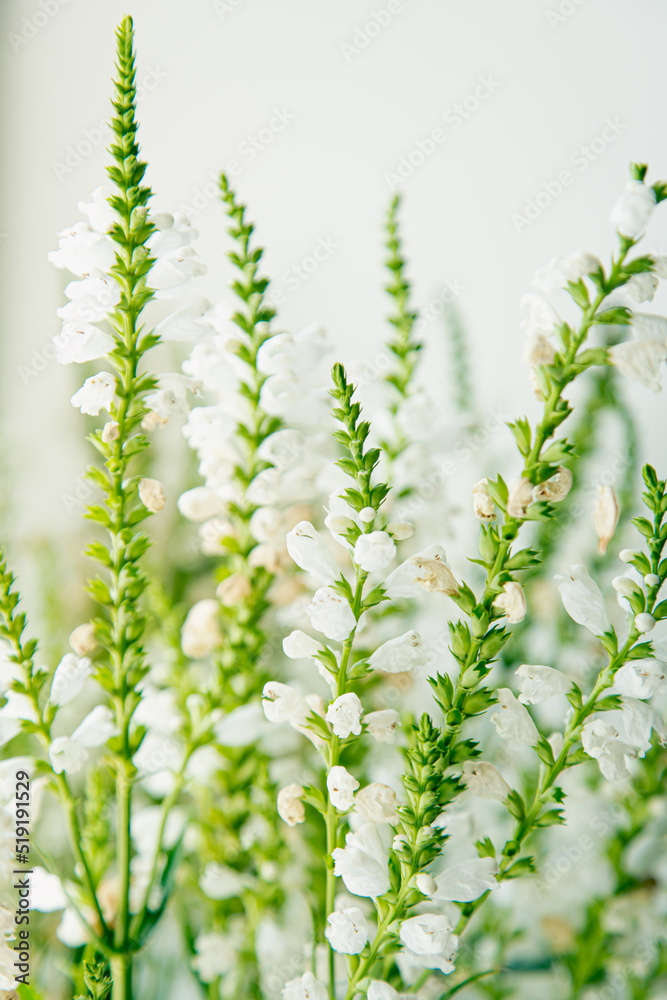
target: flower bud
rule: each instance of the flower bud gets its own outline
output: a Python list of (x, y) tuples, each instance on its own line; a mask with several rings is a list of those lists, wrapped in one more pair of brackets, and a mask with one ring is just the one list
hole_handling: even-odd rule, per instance
[(634, 624), (638, 631), (643, 634), (652, 631), (656, 623), (655, 617), (649, 613), (640, 613), (635, 617)]
[(426, 896), (433, 896), (437, 891), (438, 886), (434, 878), (427, 873), (423, 872), (417, 875), (415, 881), (416, 886), (419, 891)]
[(293, 827), (305, 821), (305, 808), (301, 800), (304, 794), (304, 790), (301, 785), (294, 783), (281, 789), (278, 794), (277, 799), (277, 810), (279, 815), (287, 825)]
[(593, 518), (599, 541), (598, 550), (600, 554), (604, 554), (613, 535), (619, 519), (620, 509), (616, 494), (612, 487), (601, 485), (598, 489), (598, 499), (594, 511)]
[(147, 478), (142, 478), (139, 483), (139, 496), (141, 501), (147, 509), (153, 513), (156, 513), (163, 509), (166, 501), (162, 483), (158, 480)]
[(487, 479), (485, 478), (475, 484), (472, 491), (473, 495), (473, 510), (476, 517), (481, 521), (486, 522), (495, 520), (496, 516), (496, 509), (495, 504), (487, 488)]
[(71, 647), (78, 656), (87, 656), (97, 649), (98, 645), (96, 637), (96, 629), (94, 623), (84, 623), (74, 629), (70, 635), (69, 640)]
[(398, 520), (389, 523), (387, 530), (395, 540), (399, 541), (404, 540), (410, 537), (414, 534), (415, 528), (412, 522), (405, 520)]

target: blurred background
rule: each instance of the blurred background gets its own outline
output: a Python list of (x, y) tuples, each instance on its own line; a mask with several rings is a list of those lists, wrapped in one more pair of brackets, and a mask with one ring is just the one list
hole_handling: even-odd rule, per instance
[[(278, 295), (281, 326), (295, 331), (316, 320), (325, 323), (343, 361), (372, 366), (385, 338), (381, 226), (391, 192), (400, 186), (404, 194), (402, 217), (410, 271), (434, 363), (425, 367), (436, 399), (451, 393), (442, 349), (444, 304), (454, 301), (471, 341), (475, 392), (491, 422), (536, 408), (521, 356), (520, 302), (536, 269), (554, 256), (583, 247), (607, 259), (614, 242), (607, 215), (625, 183), (630, 159), (649, 161), (652, 180), (667, 175), (667, 133), (663, 124), (667, 66), (663, 54), (667, 9), (659, 0), (469, 0), (466, 4), (442, 0), (282, 0), (122, 0), (3, 0), (0, 9), (4, 95), (0, 228), (2, 336), (2, 509), (17, 557), (54, 535), (65, 552), (79, 530), (81, 506), (72, 505), (86, 457), (81, 418), (68, 401), (82, 380), (80, 368), (56, 364), (51, 348), (67, 276), (46, 261), (60, 231), (82, 216), (76, 205), (103, 181), (115, 25), (125, 12), (135, 18), (141, 138), (156, 209), (186, 211), (202, 235), (197, 249), (210, 268), (199, 289), (215, 301), (227, 281), (223, 213), (216, 199), (215, 178), (223, 167), (250, 209)], [(626, 386), (642, 430), (641, 456), (665, 472), (664, 400), (636, 385)], [(645, 248), (667, 253), (667, 213), (661, 211), (650, 226)], [(665, 311), (667, 298), (659, 296), (649, 310)]]

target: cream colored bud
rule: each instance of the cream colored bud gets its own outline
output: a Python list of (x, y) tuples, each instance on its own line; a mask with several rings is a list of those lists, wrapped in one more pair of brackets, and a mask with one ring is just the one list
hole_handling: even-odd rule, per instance
[(301, 785), (294, 783), (283, 788), (278, 792), (277, 801), (277, 809), (279, 815), (287, 825), (293, 827), (305, 821), (305, 810), (303, 802), (301, 800), (304, 794), (304, 790)]
[(604, 554), (617, 526), (620, 514), (620, 507), (614, 489), (608, 486), (599, 486), (598, 491), (598, 498), (593, 515), (594, 525), (599, 539), (598, 550), (600, 554)]
[(160, 417), (158, 414), (151, 410), (146, 414), (142, 420), (141, 426), (143, 430), (149, 432), (154, 430), (155, 428), (164, 426), (168, 422), (168, 418)]
[(398, 520), (392, 522), (388, 525), (387, 530), (395, 540), (399, 541), (407, 539), (413, 535), (415, 530), (414, 524), (412, 522), (405, 520)]
[(510, 517), (520, 519), (525, 518), (529, 506), (534, 502), (533, 491), (533, 486), (528, 479), (522, 478), (514, 481), (510, 484), (509, 495), (507, 505), (507, 513)]
[(418, 582), (426, 591), (450, 596), (458, 593), (459, 585), (451, 571), (443, 559), (437, 557), (433, 558), (428, 558), (420, 556), (414, 556), (409, 561), (420, 570)]
[(139, 483), (139, 496), (141, 501), (149, 511), (156, 513), (164, 508), (166, 500), (162, 484), (159, 480), (147, 478), (142, 478)]
[(423, 872), (417, 875), (415, 881), (417, 889), (424, 895), (429, 896), (433, 896), (437, 891), (438, 886), (435, 880), (432, 876), (427, 873)]
[(218, 586), (216, 590), (216, 594), (223, 606), (230, 607), (242, 602), (248, 598), (252, 592), (251, 583), (246, 575), (239, 573), (234, 573), (222, 581)]
[(496, 509), (495, 504), (488, 490), (488, 480), (485, 478), (475, 484), (472, 489), (474, 514), (480, 521), (487, 522), (495, 520), (496, 516)]
[(110, 443), (113, 441), (118, 439), (120, 432), (119, 423), (116, 421), (109, 421), (103, 426), (101, 438), (104, 443)]
[(69, 641), (72, 648), (77, 655), (82, 657), (87, 656), (97, 649), (98, 645), (96, 637), (96, 630), (93, 623), (84, 623), (73, 630), (69, 637)]
[(536, 501), (554, 502), (558, 502), (562, 500), (567, 496), (571, 489), (573, 484), (573, 474), (568, 468), (561, 466), (555, 474), (545, 481), (534, 487), (533, 491), (533, 496)]

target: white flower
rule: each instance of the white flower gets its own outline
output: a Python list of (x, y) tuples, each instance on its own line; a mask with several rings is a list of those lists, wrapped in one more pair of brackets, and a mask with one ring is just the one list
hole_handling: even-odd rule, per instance
[(652, 631), (656, 623), (656, 619), (650, 613), (643, 612), (635, 616), (634, 623), (636, 630), (643, 634)]
[(140, 500), (148, 510), (154, 513), (158, 512), (163, 509), (166, 501), (163, 487), (161, 482), (155, 479), (147, 478), (142, 478), (139, 482), (138, 492)]
[(275, 507), (263, 506), (256, 509), (251, 516), (249, 523), (250, 532), (255, 540), (261, 543), (275, 543), (283, 540), (285, 535), (286, 519), (283, 513)]
[(198, 297), (175, 311), (155, 326), (154, 333), (164, 341), (188, 342), (192, 343), (200, 341), (212, 332), (212, 328), (209, 322), (204, 318), (211, 306), (207, 299)]
[(498, 862), (493, 858), (487, 857), (480, 857), (457, 865), (447, 869), (441, 874), (435, 877), (436, 891), (432, 894), (433, 898), (446, 901), (468, 902), (478, 899), (484, 892), (495, 890), (498, 886), (495, 876), (499, 870)]
[(331, 584), (340, 576), (340, 570), (332, 553), (312, 524), (307, 521), (300, 521), (292, 530), (287, 533), (286, 540), (287, 551), (295, 563), (302, 569), (310, 574), (318, 583)]
[(372, 823), (367, 823), (355, 831), (346, 835), (346, 848), (337, 848), (331, 853), (335, 863), (334, 874), (341, 877), (348, 891), (354, 895), (366, 897), (377, 897), (388, 891), (390, 884), (388, 868), (388, 854), (377, 825)]
[(102, 430), (101, 439), (104, 443), (110, 443), (113, 441), (118, 439), (120, 435), (120, 424), (116, 421), (107, 421), (104, 425)]
[(368, 662), (372, 669), (380, 669), (387, 673), (394, 673), (405, 672), (424, 665), (428, 658), (423, 646), (421, 637), (416, 631), (410, 630), (402, 635), (384, 642), (370, 657)]
[(510, 581), (504, 584), (502, 593), (497, 596), (493, 602), (493, 606), (501, 610), (510, 624), (515, 624), (523, 620), (527, 611), (525, 595), (520, 584), (514, 581)]
[(92, 661), (86, 657), (78, 657), (70, 652), (64, 656), (58, 665), (53, 677), (49, 699), (51, 703), (62, 707), (73, 701), (82, 690), (85, 680), (92, 672)]
[(277, 799), (277, 808), (279, 816), (290, 826), (292, 827), (305, 821), (305, 809), (302, 800), (304, 793), (303, 787), (299, 784), (293, 783), (281, 789), (278, 794)]
[(191, 244), (199, 235), (198, 231), (194, 229), (185, 213), (179, 211), (174, 214), (164, 212), (150, 212), (150, 220), (157, 230), (149, 238), (147, 245), (154, 257), (162, 257)]
[(398, 819), (397, 809), (398, 805), (398, 799), (395, 791), (384, 783), (372, 782), (360, 790), (354, 798), (356, 810), (367, 820), (378, 824), (393, 823)]
[(491, 716), (491, 720), (501, 738), (507, 742), (511, 747), (516, 749), (526, 746), (533, 746), (538, 742), (539, 733), (527, 709), (516, 698), (510, 689), (500, 688), (497, 693), (500, 711)]
[(114, 737), (119, 736), (119, 730), (115, 723), (114, 716), (110, 708), (99, 704), (88, 714), (73, 733), (71, 739), (76, 743), (85, 748), (93, 748), (101, 746)]
[(328, 916), (328, 926), (325, 930), (325, 934), (333, 950), (342, 954), (355, 955), (361, 953), (368, 940), (368, 927), (363, 912), (357, 907), (352, 907), (342, 910), (336, 910)]
[(610, 222), (616, 230), (628, 239), (635, 239), (643, 233), (654, 209), (656, 204), (656, 195), (652, 188), (637, 180), (632, 180), (626, 183), (624, 192), (613, 206), (610, 216)]
[(99, 186), (91, 193), (91, 203), (79, 202), (77, 207), (87, 216), (91, 227), (100, 234), (106, 234), (118, 220), (118, 215), (108, 202), (113, 193), (112, 189), (106, 186)]
[(270, 722), (277, 723), (287, 722), (302, 725), (305, 721), (309, 713), (309, 707), (307, 702), (299, 693), (289, 686), (276, 681), (271, 681), (264, 685), (262, 694), (263, 700), (262, 705), (266, 717)]
[(325, 986), (315, 979), (312, 973), (308, 972), (297, 979), (288, 981), (282, 991), (282, 996), (283, 1000), (328, 1000), (328, 992)]
[(667, 668), (660, 660), (646, 658), (632, 661), (623, 665), (614, 676), (614, 689), (626, 697), (643, 700), (653, 697), (656, 693), (664, 691), (667, 687)]
[(401, 1000), (401, 996), (390, 984), (376, 980), (371, 980), (367, 992), (367, 1000)]
[(363, 708), (359, 697), (353, 693), (347, 693), (336, 698), (329, 706), (326, 713), (326, 719), (332, 726), (334, 734), (340, 738), (346, 739), (351, 735), (359, 735), (361, 731), (361, 719)]
[(108, 355), (116, 346), (114, 338), (90, 323), (81, 323), (77, 324), (65, 322), (60, 333), (53, 339), (56, 347), (56, 359), (60, 364), (81, 363), (86, 363)]
[(196, 956), (192, 961), (192, 966), (203, 983), (212, 983), (218, 978), (232, 971), (238, 958), (238, 953), (229, 936), (218, 933), (200, 934), (195, 941)]
[(583, 726), (581, 738), (584, 751), (590, 756), (597, 760), (602, 773), (609, 781), (623, 780), (628, 774), (627, 759), (636, 756), (631, 746), (623, 742), (617, 729), (609, 722), (599, 717), (588, 722)]
[(533, 486), (529, 480), (525, 478), (520, 478), (510, 483), (507, 505), (507, 512), (509, 516), (519, 519), (525, 518), (529, 507), (534, 501), (533, 490)]
[(147, 286), (157, 291), (168, 291), (178, 287), (192, 278), (205, 274), (207, 269), (191, 247), (185, 247), (166, 256), (159, 257), (152, 266), (147, 276)]
[(67, 736), (62, 736), (54, 739), (49, 748), (49, 758), (55, 773), (75, 774), (79, 772), (87, 758), (87, 750)]
[(625, 742), (638, 751), (640, 758), (644, 756), (651, 746), (651, 734), (654, 729), (661, 745), (664, 745), (667, 735), (667, 727), (660, 714), (652, 707), (643, 701), (626, 698), (623, 702), (620, 718), (620, 724), (621, 734)]
[(152, 392), (147, 394), (144, 399), (145, 405), (160, 419), (166, 421), (174, 417), (182, 417), (189, 414), (188, 391), (201, 394), (201, 386), (190, 378), (180, 373), (165, 373), (157, 379), (157, 388)]
[(593, 518), (599, 541), (598, 550), (600, 554), (604, 554), (613, 535), (620, 516), (620, 507), (614, 489), (609, 486), (598, 486), (598, 498), (594, 509)]
[(426, 872), (421, 872), (416, 876), (415, 883), (418, 890), (423, 894), (430, 897), (434, 895), (437, 891), (437, 884), (434, 878)]
[(67, 905), (67, 897), (60, 879), (57, 875), (49, 873), (41, 867), (36, 867), (33, 871), (31, 881), (31, 900), (33, 908), (44, 913), (56, 912), (64, 909)]
[(237, 572), (230, 575), (220, 582), (216, 589), (216, 594), (221, 603), (224, 607), (232, 607), (248, 599), (252, 592), (252, 586), (248, 577), (245, 573)]
[(653, 300), (659, 284), (659, 279), (656, 274), (649, 272), (644, 272), (633, 275), (625, 284), (621, 289), (633, 302), (642, 303)]
[(58, 316), (69, 323), (94, 323), (105, 320), (110, 312), (119, 302), (121, 292), (120, 287), (114, 279), (108, 276), (93, 276), (70, 282), (65, 289), (65, 294), (70, 300), (65, 306), (57, 309)]
[(312, 657), (320, 650), (320, 643), (316, 640), (301, 630), (296, 629), (283, 639), (283, 650), (288, 657), (292, 659), (303, 659)]
[(396, 546), (390, 535), (384, 531), (373, 531), (359, 536), (354, 546), (354, 562), (367, 572), (382, 572), (387, 568), (393, 559), (396, 551)]
[(511, 789), (492, 763), (476, 759), (463, 762), (462, 768), (462, 779), (471, 793), (482, 798), (496, 799), (501, 802), (505, 800)]
[(199, 881), (199, 885), (204, 895), (213, 900), (223, 900), (239, 896), (246, 886), (246, 882), (239, 874), (229, 867), (213, 862), (208, 862)]
[[(527, 310), (527, 317), (521, 321), (521, 327), (525, 330), (528, 340), (534, 343), (548, 337), (553, 333), (554, 325), (560, 321), (559, 316), (550, 304), (543, 296), (529, 293), (521, 297), (520, 308)], [(532, 361), (528, 363), (549, 363), (549, 359), (542, 361)], [(553, 346), (550, 360), (553, 360)]]
[(660, 392), (662, 385), (662, 372), (661, 365), (667, 358), (667, 344), (660, 343), (655, 341), (625, 341), (608, 348), (609, 360), (623, 375), (639, 382), (655, 392)]
[(177, 506), (180, 512), (186, 519), (196, 523), (200, 523), (225, 513), (228, 505), (223, 501), (212, 491), (204, 486), (197, 486), (181, 494), (177, 501)]
[(541, 704), (556, 695), (566, 693), (573, 684), (568, 677), (558, 670), (544, 665), (535, 665), (523, 664), (514, 672), (519, 679), (519, 686), (520, 694), (518, 699), (523, 705), (534, 704)]
[(217, 601), (213, 599), (203, 599), (193, 605), (188, 613), (181, 631), (181, 646), (185, 656), (195, 659), (205, 657), (215, 650), (222, 642), (222, 635), (219, 618), (220, 614), (220, 607)]
[(337, 765), (332, 767), (327, 776), (327, 787), (330, 801), (335, 808), (341, 811), (345, 811), (351, 808), (354, 803), (354, 792), (359, 787), (359, 783), (342, 765)]
[(532, 284), (538, 291), (549, 294), (567, 286), (567, 281), (575, 282), (602, 269), (601, 261), (596, 256), (584, 251), (576, 251), (565, 257), (555, 257), (545, 266), (537, 271)]
[(310, 619), (312, 627), (332, 640), (341, 641), (345, 640), (356, 626), (356, 620), (347, 600), (331, 587), (322, 587), (316, 591), (310, 603), (305, 609)]
[(453, 924), (447, 915), (423, 913), (404, 921), (400, 925), (399, 935), (402, 942), (424, 967), (437, 969), (446, 974), (455, 970), (453, 961), (458, 948), (458, 939), (453, 933)]
[(398, 712), (392, 709), (385, 709), (372, 712), (364, 715), (364, 722), (369, 733), (372, 736), (380, 743), (393, 743), (395, 739), (395, 734), (400, 718)]
[(573, 484), (573, 475), (570, 469), (561, 466), (555, 474), (545, 481), (532, 488), (533, 497), (536, 501), (551, 502), (560, 502), (567, 496), (571, 489)]
[(385, 593), (392, 599), (420, 596), (425, 591), (450, 595), (458, 592), (458, 584), (448, 566), (445, 551), (440, 545), (433, 545), (408, 559), (390, 574), (384, 584)]
[(609, 627), (609, 621), (607, 616), (601, 591), (591, 578), (584, 566), (580, 565), (571, 566), (567, 575), (556, 575), (554, 578), (558, 583), (563, 605), (566, 611), (574, 621), (585, 627), (595, 635), (600, 637)]
[(473, 495), (473, 510), (475, 515), (480, 521), (487, 522), (495, 520), (496, 516), (496, 509), (495, 504), (488, 490), (488, 480), (485, 478), (475, 484), (472, 491)]
[(263, 383), (260, 393), (260, 407), (271, 416), (280, 416), (284, 414), (303, 398), (303, 386), (297, 379), (290, 375), (272, 375)]
[(73, 227), (58, 234), (59, 238), (58, 250), (49, 252), (48, 260), (58, 268), (66, 269), (79, 276), (99, 275), (110, 270), (116, 261), (116, 256), (113, 244), (109, 238), (94, 231), (86, 222), (77, 222)]
[(111, 373), (103, 371), (86, 379), (83, 385), (71, 398), (72, 405), (79, 408), (82, 413), (97, 416), (102, 408), (110, 412), (116, 389), (116, 379)]

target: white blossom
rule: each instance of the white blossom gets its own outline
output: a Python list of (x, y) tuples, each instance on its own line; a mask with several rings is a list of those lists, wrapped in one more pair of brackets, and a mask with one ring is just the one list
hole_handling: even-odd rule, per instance
[(267, 719), (271, 722), (276, 723), (288, 722), (292, 724), (303, 725), (309, 713), (309, 706), (303, 696), (289, 686), (277, 681), (271, 681), (264, 685), (262, 695), (263, 699), (262, 706)]
[(593, 515), (594, 524), (599, 540), (598, 550), (600, 554), (604, 554), (613, 535), (620, 516), (620, 507), (614, 489), (609, 486), (598, 486), (598, 496)]
[(624, 192), (613, 206), (610, 216), (610, 221), (613, 227), (626, 238), (634, 240), (644, 232), (656, 204), (656, 195), (652, 188), (635, 179), (626, 183)]
[(95, 231), (86, 222), (77, 222), (74, 226), (59, 233), (58, 250), (49, 252), (48, 260), (58, 268), (65, 269), (81, 277), (96, 276), (110, 271), (115, 262), (116, 256), (112, 241), (106, 236)]
[(363, 708), (359, 697), (351, 692), (338, 696), (329, 706), (326, 713), (326, 719), (332, 726), (334, 734), (340, 738), (345, 739), (352, 735), (359, 735), (361, 731), (361, 719)]
[(56, 347), (56, 359), (60, 364), (85, 363), (96, 360), (107, 355), (114, 350), (116, 344), (112, 336), (89, 323), (73, 323), (65, 322), (60, 333), (53, 339)]
[(282, 996), (283, 1000), (328, 1000), (328, 991), (309, 971), (297, 979), (288, 981), (282, 991)]
[(105, 320), (110, 312), (119, 302), (121, 293), (120, 286), (112, 277), (100, 275), (87, 277), (80, 280), (70, 282), (65, 289), (65, 294), (70, 300), (67, 304), (57, 310), (57, 314), (65, 321), (72, 324), (85, 323), (95, 323)]
[(503, 778), (493, 764), (478, 759), (463, 762), (462, 768), (462, 778), (468, 790), (473, 794), (482, 798), (496, 799), (501, 802), (505, 800), (512, 789)]
[(331, 853), (335, 863), (334, 874), (341, 877), (348, 891), (354, 895), (366, 897), (377, 897), (388, 891), (390, 885), (388, 867), (388, 854), (377, 825), (372, 823), (368, 823), (346, 835), (346, 848), (337, 848)]
[(645, 634), (652, 631), (656, 623), (654, 616), (647, 612), (643, 612), (636, 615), (634, 620), (634, 624), (638, 632)]
[(538, 485), (533, 487), (533, 497), (536, 501), (549, 502), (560, 502), (567, 496), (571, 489), (573, 484), (573, 475), (570, 469), (561, 466), (554, 475)]
[(260, 407), (271, 416), (280, 416), (284, 414), (303, 398), (303, 386), (297, 379), (290, 375), (272, 375), (263, 383), (260, 393)]
[(354, 562), (366, 572), (382, 572), (389, 566), (393, 559), (396, 551), (396, 546), (391, 536), (386, 531), (374, 531), (367, 533), (362, 533), (356, 541), (354, 549)]
[(287, 533), (286, 540), (287, 551), (293, 560), (300, 568), (309, 573), (318, 583), (331, 584), (340, 576), (340, 571), (333, 554), (312, 524), (307, 521), (300, 521), (292, 530)]
[(607, 616), (601, 591), (591, 578), (584, 566), (576, 565), (570, 568), (567, 574), (553, 577), (558, 583), (563, 605), (566, 611), (574, 621), (585, 627), (595, 635), (600, 637), (609, 627), (609, 621)]
[(344, 641), (356, 626), (356, 620), (347, 600), (331, 587), (322, 587), (316, 591), (310, 603), (305, 609), (315, 630), (320, 631), (330, 639), (338, 641)]
[(116, 379), (111, 373), (103, 371), (86, 379), (83, 385), (71, 398), (72, 405), (80, 409), (80, 413), (97, 416), (102, 408), (110, 412), (116, 389)]
[(367, 820), (378, 824), (391, 823), (395, 822), (398, 818), (397, 808), (399, 803), (396, 793), (392, 788), (383, 783), (373, 782), (361, 789), (354, 797), (355, 809)]
[(177, 506), (180, 512), (187, 520), (197, 523), (203, 522), (217, 516), (225, 514), (227, 510), (227, 504), (223, 501), (211, 490), (204, 486), (197, 486), (181, 494), (177, 501)]
[(367, 992), (367, 1000), (401, 1000), (402, 996), (390, 984), (377, 980), (371, 980)]
[(640, 700), (651, 698), (657, 693), (667, 690), (667, 667), (660, 660), (645, 658), (647, 659), (634, 660), (623, 665), (614, 676), (614, 687), (621, 695)]
[(392, 709), (384, 709), (365, 714), (364, 720), (368, 733), (381, 743), (393, 743), (395, 739), (395, 734), (400, 718), (398, 712)]
[(454, 927), (449, 917), (441, 914), (423, 913), (403, 921), (400, 926), (399, 935), (402, 942), (424, 967), (437, 969), (446, 974), (451, 973), (454, 969), (454, 960), (458, 947), (458, 938), (453, 934)]
[(207, 269), (191, 247), (185, 247), (165, 256), (158, 257), (147, 275), (147, 286), (158, 292), (170, 291), (180, 286), (192, 278), (204, 275)]
[(472, 491), (473, 495), (473, 510), (475, 515), (480, 521), (487, 522), (495, 520), (496, 516), (496, 507), (488, 489), (488, 480), (485, 478), (475, 484)]
[(357, 907), (352, 907), (332, 912), (327, 918), (328, 926), (325, 930), (325, 935), (333, 950), (342, 954), (353, 955), (360, 954), (368, 941), (368, 927), (363, 912)]
[(53, 677), (49, 699), (51, 703), (62, 707), (73, 701), (80, 693), (86, 679), (92, 672), (92, 661), (87, 657), (78, 657), (74, 654), (70, 653), (64, 656), (58, 665)]
[(69, 637), (69, 643), (76, 654), (80, 657), (86, 656), (96, 650), (98, 646), (96, 634), (96, 626), (91, 622), (86, 622), (76, 627), (71, 633)]
[(416, 631), (410, 630), (402, 635), (386, 641), (369, 657), (369, 666), (373, 669), (379, 669), (387, 673), (396, 673), (409, 671), (424, 665), (428, 659), (421, 637)]
[(567, 282), (576, 282), (602, 269), (601, 261), (595, 256), (585, 251), (578, 250), (565, 257), (555, 257), (546, 265), (536, 272), (533, 285), (538, 291), (549, 294), (567, 286)]
[(510, 517), (521, 519), (526, 517), (529, 506), (534, 502), (533, 487), (532, 483), (526, 478), (521, 478), (511, 482), (509, 488), (509, 492), (507, 504), (507, 512)]
[(491, 891), (499, 887), (495, 877), (499, 871), (498, 862), (492, 857), (480, 857), (462, 863), (447, 869), (435, 877), (436, 891), (432, 894), (433, 898), (444, 901), (469, 902), (476, 900), (487, 891)]
[(231, 574), (220, 582), (216, 589), (216, 595), (219, 599), (222, 606), (227, 607), (232, 607), (245, 601), (252, 595), (252, 585), (247, 575), (241, 572)]
[(156, 513), (163, 509), (166, 501), (163, 487), (161, 482), (155, 479), (147, 478), (140, 478), (138, 490), (140, 500), (147, 509), (153, 513)]
[(573, 684), (568, 677), (560, 671), (545, 665), (537, 665), (523, 664), (514, 672), (519, 679), (519, 700), (523, 705), (534, 704), (541, 704), (557, 694), (565, 694)]
[(583, 749), (590, 756), (597, 760), (602, 774), (610, 781), (622, 780), (628, 776), (627, 759), (637, 756), (632, 747), (621, 740), (619, 732), (613, 724), (601, 718), (597, 718), (587, 722), (583, 727), (581, 737)]
[(106, 234), (118, 220), (118, 215), (107, 200), (113, 195), (112, 189), (102, 184), (92, 191), (90, 203), (79, 202), (77, 207), (87, 216), (91, 227), (100, 234)]
[(662, 364), (667, 358), (667, 344), (654, 341), (639, 341), (631, 340), (622, 342), (609, 348), (609, 361), (625, 376), (639, 382), (655, 392), (659, 392), (662, 387)]
[(156, 325), (154, 332), (164, 342), (170, 341), (195, 343), (200, 341), (212, 332), (212, 327), (205, 317), (210, 308), (210, 303), (205, 298), (197, 297), (172, 313)]
[(284, 638), (282, 644), (285, 655), (292, 659), (301, 659), (313, 657), (320, 650), (320, 644), (318, 641), (301, 630), (297, 629)]
[(649, 301), (653, 300), (659, 284), (659, 279), (657, 275), (651, 272), (643, 272), (633, 275), (622, 287), (621, 291), (627, 295), (631, 300), (640, 304)]
[(523, 620), (526, 614), (527, 609), (525, 596), (521, 585), (515, 581), (509, 581), (504, 584), (502, 592), (497, 596), (493, 602), (493, 606), (501, 610), (510, 624), (515, 624)]
[(517, 700), (512, 691), (506, 688), (500, 688), (497, 692), (500, 711), (491, 716), (491, 720), (501, 738), (507, 742), (512, 748), (518, 749), (524, 746), (533, 746), (538, 742), (539, 733), (527, 709)]
[(119, 731), (112, 712), (108, 706), (98, 705), (86, 716), (73, 733), (71, 739), (76, 743), (85, 748), (95, 748), (103, 745), (111, 739), (119, 735)]
[(392, 599), (420, 596), (425, 591), (450, 595), (458, 592), (458, 585), (448, 565), (445, 551), (440, 545), (433, 545), (409, 558), (390, 574), (384, 584), (385, 593)]
[(277, 808), (279, 816), (290, 826), (293, 827), (305, 821), (305, 809), (302, 800), (304, 794), (304, 790), (302, 786), (293, 782), (279, 791), (277, 798)]
[(222, 644), (222, 635), (219, 618), (220, 614), (220, 607), (217, 601), (213, 599), (203, 599), (194, 604), (188, 613), (181, 631), (181, 647), (186, 656), (195, 659), (199, 659), (208, 655)]
[(87, 758), (87, 750), (68, 736), (61, 736), (55, 738), (49, 746), (49, 758), (55, 774), (63, 773), (74, 774), (80, 771)]
[(195, 941), (196, 956), (192, 959), (192, 966), (203, 983), (213, 983), (216, 979), (233, 971), (238, 957), (238, 952), (229, 935), (212, 932), (207, 934), (200, 934)]
[(330, 801), (335, 808), (341, 811), (346, 811), (352, 807), (354, 803), (354, 791), (359, 788), (359, 783), (342, 765), (335, 765), (329, 772), (327, 776), (327, 787)]

